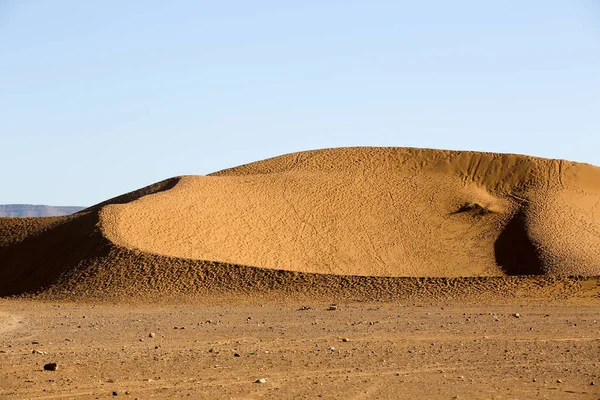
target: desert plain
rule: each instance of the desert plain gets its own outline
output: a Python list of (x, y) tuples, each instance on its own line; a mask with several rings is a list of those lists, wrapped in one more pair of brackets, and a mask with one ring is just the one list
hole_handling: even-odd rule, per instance
[(70, 216), (42, 218), (0, 218), (0, 399), (180, 398), (300, 398), (563, 399), (600, 399), (600, 167), (572, 162), (506, 154), (396, 148), (344, 148), (294, 153), (202, 176), (175, 177), (88, 208)]
[[(22, 301), (2, 301), (0, 345), (0, 399), (92, 399), (119, 398), (279, 399), (312, 398), (362, 399), (366, 398), (495, 399), (597, 399), (600, 395), (600, 317), (596, 306), (534, 306), (514, 304), (509, 306), (452, 305), (448, 306), (416, 306), (399, 303), (343, 302), (332, 312), (326, 302), (263, 304), (172, 305), (168, 306), (59, 304)], [(43, 364), (57, 362), (57, 371), (43, 371)]]

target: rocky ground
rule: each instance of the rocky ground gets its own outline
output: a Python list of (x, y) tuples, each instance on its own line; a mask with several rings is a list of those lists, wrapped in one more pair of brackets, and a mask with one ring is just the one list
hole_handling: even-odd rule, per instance
[[(511, 399), (536, 398), (559, 399), (600, 398), (600, 306), (407, 306), (395, 303), (348, 303), (330, 307), (329, 303), (167, 306), (45, 303), (22, 300), (1, 300), (0, 305), (0, 399), (205, 398), (285, 399), (302, 398)], [(44, 365), (56, 363), (56, 371), (44, 370)]]

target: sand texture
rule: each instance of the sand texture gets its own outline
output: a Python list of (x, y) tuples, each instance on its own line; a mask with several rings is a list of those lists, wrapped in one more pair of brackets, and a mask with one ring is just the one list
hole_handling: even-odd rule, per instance
[(128, 298), (211, 295), (236, 292), (246, 295), (323, 296), (375, 299), (417, 298), (423, 299), (488, 297), (498, 299), (523, 295), (534, 297), (578, 296), (596, 300), (600, 264), (600, 168), (572, 162), (502, 154), (399, 148), (340, 148), (290, 154), (202, 176), (187, 176), (169, 179), (65, 217), (46, 219), (0, 219), (0, 295), (33, 294), (50, 297)]
[[(594, 399), (600, 398), (600, 321), (598, 307), (546, 306), (436, 306), (416, 307), (393, 303), (360, 303), (338, 304), (337, 311), (328, 311), (329, 303), (311, 301), (291, 304), (237, 305), (197, 305), (143, 306), (72, 303), (68, 304), (21, 300), (0, 300), (0, 399), (69, 399), (86, 400), (115, 398), (120, 399), (431, 399), (439, 400), (462, 399)], [(58, 363), (57, 371), (43, 371), (45, 363)]]

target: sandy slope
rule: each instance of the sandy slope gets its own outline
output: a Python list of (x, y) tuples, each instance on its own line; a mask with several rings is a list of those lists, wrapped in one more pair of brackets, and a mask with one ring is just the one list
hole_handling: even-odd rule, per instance
[(600, 193), (600, 168), (571, 162), (512, 155), (395, 148), (345, 148), (296, 153), (254, 163), (205, 176), (173, 178), (108, 201), (68, 217), (48, 219), (0, 219), (0, 295), (35, 293), (48, 297), (139, 298), (200, 297), (233, 292), (245, 295), (296, 295), (374, 299), (481, 299), (483, 295), (498, 300), (523, 296), (535, 297), (578, 296), (597, 300), (600, 269), (600, 218), (596, 209)]
[(531, 273), (574, 274), (598, 274), (600, 270), (600, 214), (595, 213), (600, 194), (600, 169), (585, 165), (522, 156), (391, 148), (347, 148), (292, 154), (225, 171), (208, 177), (183, 177), (174, 189), (126, 204), (106, 207), (101, 214), (104, 231), (110, 239), (122, 246), (162, 255), (309, 272), (373, 276), (480, 276)]

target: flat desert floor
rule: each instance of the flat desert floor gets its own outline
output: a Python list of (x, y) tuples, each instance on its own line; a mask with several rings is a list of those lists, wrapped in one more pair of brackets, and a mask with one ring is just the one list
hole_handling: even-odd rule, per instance
[[(480, 399), (600, 399), (600, 306), (409, 306), (398, 303), (344, 303), (331, 310), (328, 303), (235, 304), (170, 306), (55, 303), (24, 300), (0, 300), (0, 399), (99, 399), (108, 398), (143, 399), (153, 398), (260, 399), (332, 398), (347, 399), (377, 398)], [(58, 363), (57, 371), (44, 371), (45, 363)]]

